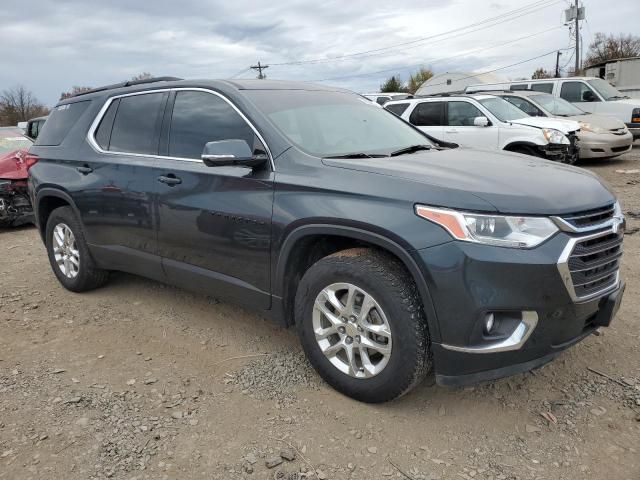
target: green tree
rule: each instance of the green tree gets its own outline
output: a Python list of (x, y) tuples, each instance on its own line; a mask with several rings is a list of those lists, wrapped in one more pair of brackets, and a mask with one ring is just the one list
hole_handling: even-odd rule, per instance
[(414, 94), (419, 89), (422, 84), (433, 76), (433, 72), (429, 69), (422, 67), (415, 73), (410, 75), (408, 83), (407, 88), (408, 93)]
[(535, 80), (536, 79), (542, 79), (553, 78), (554, 76), (553, 74), (542, 67), (538, 67), (534, 72), (531, 78)]
[(397, 92), (402, 92), (406, 90), (406, 88), (403, 84), (401, 80), (399, 75), (393, 75), (392, 77), (388, 78), (385, 82), (381, 84), (380, 89), (380, 93)]

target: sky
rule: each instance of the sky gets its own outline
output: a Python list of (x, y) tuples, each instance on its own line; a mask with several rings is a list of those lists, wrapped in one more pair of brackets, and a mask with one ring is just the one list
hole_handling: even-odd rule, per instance
[[(247, 68), (259, 61), (270, 66), (265, 72), (270, 79), (310, 81), (348, 88), (362, 93), (378, 91), (381, 83), (392, 74), (399, 74), (403, 79), (422, 66), (436, 72), (485, 72), (498, 69), (495, 73), (511, 79), (527, 77), (538, 67), (554, 70), (556, 50), (574, 46), (562, 16), (569, 0), (315, 0), (248, 1), (244, 0), (29, 0), (3, 0), (0, 14), (0, 91), (20, 84), (26, 86), (45, 105), (54, 106), (61, 93), (75, 85), (95, 87), (125, 80), (142, 72), (185, 78), (254, 78), (257, 72)], [(587, 45), (596, 32), (637, 34), (640, 0), (583, 0), (587, 20), (581, 24), (583, 41)], [(560, 65), (573, 65), (572, 50), (564, 50)]]

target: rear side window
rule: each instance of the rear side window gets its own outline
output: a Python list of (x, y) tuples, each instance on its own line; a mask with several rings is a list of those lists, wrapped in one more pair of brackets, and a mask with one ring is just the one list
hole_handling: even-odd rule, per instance
[(111, 103), (101, 121), (95, 133), (95, 139), (99, 146), (104, 150), (109, 150), (111, 134), (116, 112), (119, 105), (120, 99), (116, 99)]
[(528, 84), (513, 84), (509, 87), (511, 91), (526, 90), (528, 89)]
[(154, 155), (158, 155), (159, 133), (164, 108), (168, 94), (164, 93), (151, 93), (130, 96), (120, 98), (115, 117), (108, 146), (108, 151)]
[(405, 112), (409, 105), (409, 103), (400, 103), (396, 104), (386, 105), (385, 108), (386, 109), (391, 112), (398, 116), (400, 116)]
[(554, 84), (552, 83), (532, 83), (531, 85), (531, 89), (535, 91), (538, 91), (548, 93), (552, 93)]
[(444, 102), (423, 102), (418, 104), (411, 114), (410, 119), (411, 123), (417, 126), (439, 126), (443, 125)]
[(61, 105), (55, 108), (46, 121), (38, 133), (36, 145), (49, 146), (55, 146), (60, 145), (71, 129), (90, 104), (89, 100)]
[(174, 157), (200, 159), (206, 143), (216, 141), (234, 139), (245, 140), (253, 149), (255, 133), (243, 118), (223, 99), (213, 94), (197, 91), (182, 91), (177, 93), (174, 105), (169, 135), (169, 148), (168, 155)]

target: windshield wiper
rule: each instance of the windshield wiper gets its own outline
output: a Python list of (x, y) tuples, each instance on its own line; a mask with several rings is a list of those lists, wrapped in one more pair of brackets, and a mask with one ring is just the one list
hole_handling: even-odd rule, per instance
[(418, 144), (420, 145), (414, 145), (407, 147), (391, 152), (389, 156), (392, 157), (401, 155), (406, 154), (414, 153), (421, 150), (430, 150), (432, 147), (429, 145), (422, 145)]
[(369, 154), (362, 152), (356, 152), (352, 153), (338, 155), (328, 156), (322, 157), (329, 159), (347, 159), (368, 158), (377, 158), (386, 157), (386, 155), (378, 154)]

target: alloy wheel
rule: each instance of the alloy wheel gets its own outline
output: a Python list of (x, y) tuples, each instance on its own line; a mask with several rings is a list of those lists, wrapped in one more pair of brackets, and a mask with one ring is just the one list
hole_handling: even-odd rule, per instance
[(80, 260), (79, 251), (77, 247), (75, 237), (71, 229), (65, 223), (58, 223), (53, 230), (53, 251), (55, 260), (58, 267), (62, 274), (71, 279), (75, 278), (79, 274)]

